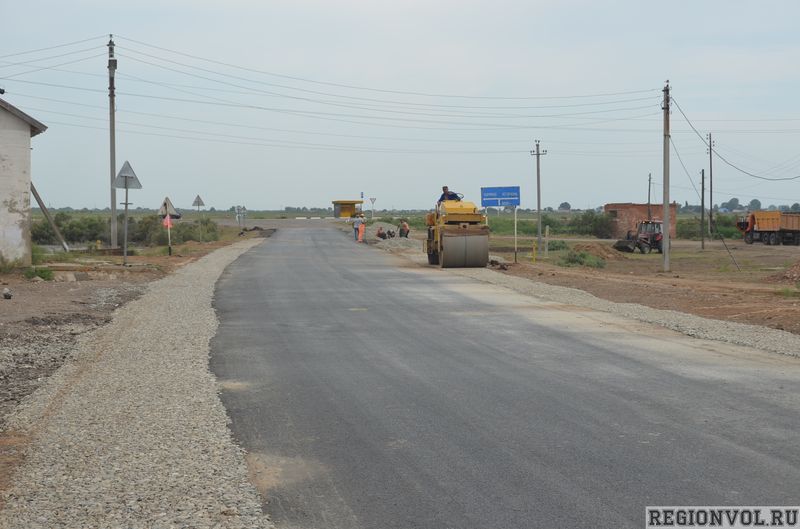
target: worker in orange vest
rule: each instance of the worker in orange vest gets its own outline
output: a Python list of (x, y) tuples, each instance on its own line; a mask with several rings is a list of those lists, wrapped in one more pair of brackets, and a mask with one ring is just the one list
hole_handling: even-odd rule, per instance
[(359, 216), (361, 221), (358, 227), (358, 242), (363, 243), (364, 241), (365, 232), (366, 228), (366, 224), (363, 213)]

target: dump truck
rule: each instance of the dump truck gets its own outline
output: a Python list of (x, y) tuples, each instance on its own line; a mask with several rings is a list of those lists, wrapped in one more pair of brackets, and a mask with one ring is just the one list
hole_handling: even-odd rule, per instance
[(653, 249), (659, 252), (663, 252), (663, 223), (659, 220), (644, 220), (637, 223), (637, 232), (629, 231), (625, 239), (618, 240), (613, 246), (616, 250), (624, 252), (633, 252), (637, 249), (644, 254), (648, 253)]
[(427, 254), (429, 264), (438, 265), (443, 268), (470, 267), (486, 267), (489, 259), (489, 247), (488, 243), (489, 233), (486, 216), (480, 213), (476, 205), (472, 202), (459, 200), (445, 200), (437, 204), (435, 210), (426, 215), (427, 237), (422, 247)]
[(737, 227), (743, 234), (744, 242), (748, 244), (759, 241), (767, 245), (789, 244), (800, 245), (800, 212), (764, 211), (755, 211), (737, 220)]

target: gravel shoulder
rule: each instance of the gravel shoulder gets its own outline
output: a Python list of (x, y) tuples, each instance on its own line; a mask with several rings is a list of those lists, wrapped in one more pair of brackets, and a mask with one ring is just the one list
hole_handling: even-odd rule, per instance
[(272, 527), (261, 511), (261, 498), (249, 481), (243, 453), (230, 436), (227, 415), (219, 399), (217, 383), (208, 369), (209, 342), (216, 332), (217, 318), (211, 305), (216, 280), (227, 265), (264, 238), (243, 241), (218, 250), (149, 285), (144, 295), (117, 310), (109, 324), (77, 336), (74, 358), (56, 371), (37, 391), (25, 399), (8, 417), (0, 444), (17, 447), (25, 459), (13, 475), (13, 485), (1, 495), (4, 506), (0, 512), (0, 528), (107, 527), (201, 527), (249, 528)]

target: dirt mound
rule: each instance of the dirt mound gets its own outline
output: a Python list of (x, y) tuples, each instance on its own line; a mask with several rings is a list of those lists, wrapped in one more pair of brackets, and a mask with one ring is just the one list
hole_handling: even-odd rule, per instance
[(768, 279), (775, 282), (791, 282), (795, 283), (800, 281), (800, 261), (798, 261), (784, 271), (774, 275), (768, 277)]
[(584, 252), (606, 260), (622, 260), (626, 257), (621, 253), (613, 249), (612, 245), (599, 243), (578, 243), (571, 246), (577, 252)]

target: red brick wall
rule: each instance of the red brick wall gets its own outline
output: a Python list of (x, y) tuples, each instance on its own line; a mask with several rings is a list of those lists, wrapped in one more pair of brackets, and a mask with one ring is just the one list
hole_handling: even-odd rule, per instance
[[(620, 203), (614, 203), (604, 205), (604, 211), (612, 216), (613, 233), (612, 238), (620, 239), (625, 237), (628, 231), (636, 231), (636, 226), (639, 221), (648, 219), (648, 204)], [(673, 202), (670, 206), (670, 237), (675, 239), (676, 233), (677, 204)], [(663, 216), (663, 204), (651, 204), (650, 208), (653, 220), (661, 220)]]

